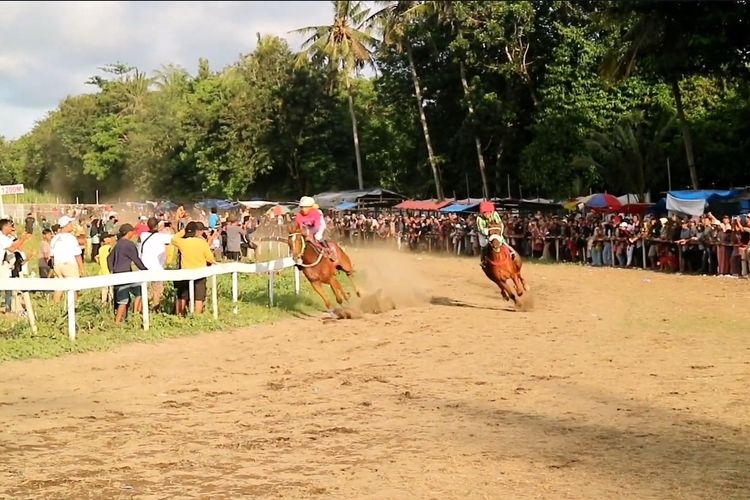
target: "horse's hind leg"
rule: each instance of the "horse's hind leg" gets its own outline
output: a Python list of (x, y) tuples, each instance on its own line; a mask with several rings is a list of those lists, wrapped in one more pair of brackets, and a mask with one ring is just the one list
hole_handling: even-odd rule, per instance
[(340, 251), (340, 260), (339, 269), (343, 271), (346, 275), (355, 290), (357, 297), (362, 297), (363, 293), (362, 291), (355, 281), (353, 277), (354, 272), (352, 264), (350, 260), (347, 255)]

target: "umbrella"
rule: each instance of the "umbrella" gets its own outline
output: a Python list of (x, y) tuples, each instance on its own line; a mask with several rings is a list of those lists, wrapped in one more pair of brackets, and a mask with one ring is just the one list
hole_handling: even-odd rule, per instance
[(283, 215), (284, 215), (290, 212), (290, 210), (288, 207), (281, 205), (275, 205), (266, 211), (266, 215), (270, 215), (276, 217)]
[(589, 195), (587, 196), (577, 197), (577, 198), (567, 201), (563, 204), (563, 207), (568, 210), (576, 210), (580, 204), (586, 204), (589, 200), (593, 198), (594, 195)]
[(594, 195), (588, 200), (584, 203), (586, 207), (591, 208), (603, 210), (609, 210), (618, 209), (622, 207), (622, 203), (614, 196), (610, 194), (606, 193), (599, 193)]

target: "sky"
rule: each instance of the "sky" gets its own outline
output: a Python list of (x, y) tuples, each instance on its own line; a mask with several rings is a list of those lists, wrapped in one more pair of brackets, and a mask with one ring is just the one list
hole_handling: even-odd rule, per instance
[(303, 37), (287, 33), (303, 26), (327, 24), (332, 16), (331, 3), (326, 1), (180, 2), (140, 2), (3, 2), (0, 8), (0, 135), (13, 140), (31, 130), (37, 120), (42, 119), (67, 96), (94, 91), (86, 82), (92, 75), (101, 74), (98, 67), (117, 62), (126, 63), (150, 74), (164, 64), (180, 65), (195, 74), (199, 57), (206, 57), (213, 69), (219, 69), (236, 61), (241, 54), (253, 52), (256, 42), (256, 33), (278, 35), (286, 38), (293, 49), (298, 49)]

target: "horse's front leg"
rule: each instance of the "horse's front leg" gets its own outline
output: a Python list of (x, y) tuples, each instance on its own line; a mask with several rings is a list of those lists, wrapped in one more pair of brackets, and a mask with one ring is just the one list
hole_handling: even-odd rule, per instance
[(316, 292), (321, 298), (323, 301), (327, 312), (331, 313), (331, 306), (330, 302), (325, 293), (323, 289), (321, 281), (310, 281), (311, 285)]

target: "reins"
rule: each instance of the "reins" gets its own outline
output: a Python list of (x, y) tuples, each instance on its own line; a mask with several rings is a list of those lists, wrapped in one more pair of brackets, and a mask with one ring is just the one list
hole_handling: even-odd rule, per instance
[(289, 237), (292, 237), (293, 241), (298, 237), (302, 237), (302, 247), (299, 258), (295, 258), (295, 260), (299, 260), (297, 264), (299, 267), (306, 268), (316, 267), (322, 260), (323, 256), (323, 252), (317, 252), (318, 254), (317, 258), (314, 263), (309, 264), (305, 264), (303, 261), (304, 253), (307, 246), (306, 238), (300, 233), (291, 233)]

